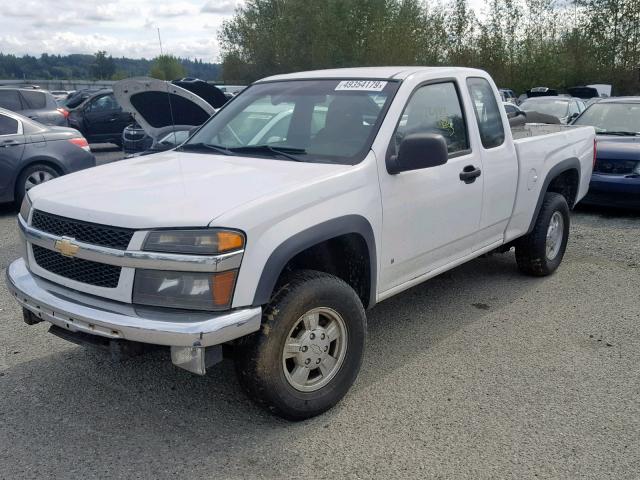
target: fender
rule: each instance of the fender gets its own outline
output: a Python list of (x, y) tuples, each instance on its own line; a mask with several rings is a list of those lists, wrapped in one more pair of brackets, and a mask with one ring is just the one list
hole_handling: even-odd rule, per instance
[[(544, 199), (545, 194), (546, 194), (551, 181), (566, 171), (574, 169), (577, 170), (579, 180), (581, 177), (581, 164), (577, 158), (573, 157), (573, 158), (566, 159), (553, 166), (548, 172), (543, 183), (529, 227), (526, 234), (529, 234), (533, 229)], [(570, 209), (575, 205), (569, 205)]]
[(359, 215), (347, 215), (324, 222), (297, 233), (280, 244), (270, 255), (262, 271), (254, 297), (253, 306), (259, 306), (268, 303), (279, 276), (285, 266), (294, 256), (312, 246), (338, 236), (353, 233), (360, 234), (366, 242), (369, 254), (370, 266), (370, 296), (368, 308), (372, 307), (375, 303), (376, 296), (377, 262), (375, 239), (372, 227), (367, 219)]

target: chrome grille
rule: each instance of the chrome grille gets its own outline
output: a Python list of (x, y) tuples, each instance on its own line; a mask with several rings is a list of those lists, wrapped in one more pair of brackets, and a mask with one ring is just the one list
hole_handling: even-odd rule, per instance
[(121, 267), (98, 263), (78, 258), (66, 257), (56, 252), (36, 245), (32, 245), (34, 258), (37, 264), (42, 268), (57, 275), (90, 285), (108, 288), (116, 288), (118, 284), (121, 271)]
[(122, 250), (126, 249), (133, 235), (134, 230), (124, 228), (101, 225), (63, 217), (36, 210), (32, 214), (31, 226), (36, 229), (59, 236), (67, 236), (79, 241), (96, 245), (118, 249)]

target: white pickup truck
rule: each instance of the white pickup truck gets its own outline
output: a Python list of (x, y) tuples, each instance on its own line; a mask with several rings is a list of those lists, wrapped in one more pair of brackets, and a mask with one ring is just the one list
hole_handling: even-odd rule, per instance
[(114, 349), (143, 344), (169, 347), (173, 364), (199, 374), (222, 358), (222, 344), (235, 360), (241, 384), (255, 401), (287, 419), (304, 419), (329, 409), (345, 395), (357, 376), (365, 345), (367, 308), (438, 274), (488, 252), (515, 249), (515, 260), (523, 273), (540, 276), (551, 274), (562, 260), (569, 236), (569, 210), (587, 193), (594, 155), (594, 128), (528, 124), (512, 134), (495, 84), (484, 71), (459, 68), (383, 67), (317, 71), (275, 76), (254, 83), (222, 108), (178, 149), (77, 172), (31, 189), (17, 217), (24, 240), (24, 256), (7, 267), (8, 286), (23, 308), (26, 323), (51, 322), (53, 331), (72, 340), (102, 342)]

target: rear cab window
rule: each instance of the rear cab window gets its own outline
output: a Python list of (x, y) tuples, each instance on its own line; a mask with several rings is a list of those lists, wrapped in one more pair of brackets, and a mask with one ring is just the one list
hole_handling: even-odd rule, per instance
[(486, 79), (478, 77), (471, 77), (467, 79), (467, 85), (478, 124), (482, 144), (485, 149), (495, 148), (503, 144), (505, 137), (504, 129), (500, 112), (493, 89), (490, 84)]

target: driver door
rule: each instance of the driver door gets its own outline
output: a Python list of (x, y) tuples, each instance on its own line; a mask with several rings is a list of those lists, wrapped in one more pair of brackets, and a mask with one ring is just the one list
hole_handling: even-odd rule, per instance
[(125, 127), (127, 122), (122, 120), (122, 110), (114, 98), (113, 94), (107, 94), (96, 98), (89, 104), (85, 113), (85, 120), (87, 127), (88, 134), (92, 141), (113, 137), (113, 135), (119, 136)]
[(382, 294), (463, 257), (471, 252), (474, 236), (478, 232), (481, 215), (483, 188), (483, 178), (481, 174), (468, 183), (460, 179), (460, 173), (474, 169), (482, 170), (481, 157), (470, 149), (467, 124), (457, 82), (453, 81), (423, 85), (414, 90), (406, 105), (391, 142), (387, 155), (394, 155), (402, 139), (408, 134), (421, 133), (433, 133), (443, 135), (447, 143), (449, 155), (448, 162), (439, 166), (403, 172), (392, 175), (385, 171), (380, 173), (383, 217), (380, 288)]

